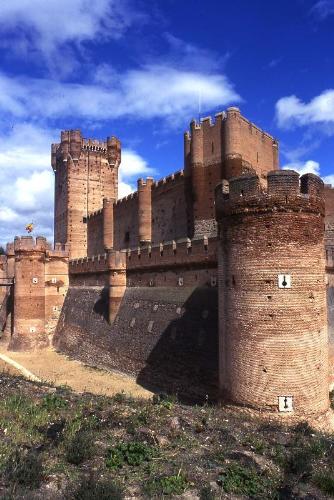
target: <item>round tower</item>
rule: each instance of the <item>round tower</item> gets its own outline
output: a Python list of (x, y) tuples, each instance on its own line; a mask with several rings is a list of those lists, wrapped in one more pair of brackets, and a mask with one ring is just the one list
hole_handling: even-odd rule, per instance
[(117, 201), (118, 197), (118, 172), (119, 166), (121, 162), (121, 143), (116, 137), (112, 136), (107, 138), (107, 158), (109, 166), (111, 170), (111, 177), (109, 182), (113, 187), (113, 196)]
[(298, 416), (322, 414), (329, 408), (328, 383), (328, 348), (326, 304), (324, 237), (324, 215), (323, 182), (316, 176), (308, 173), (299, 179), (299, 173), (283, 170), (270, 172), (267, 179), (267, 190), (261, 189), (259, 178), (255, 175), (246, 175), (230, 180), (228, 195), (220, 184), (216, 189), (216, 209), (219, 226), (219, 354), (220, 388), (222, 397), (237, 403), (261, 410), (292, 413)]
[(153, 178), (149, 177), (145, 180), (140, 178), (137, 182), (138, 192), (138, 234), (139, 244), (147, 244), (151, 242), (152, 238), (152, 190)]

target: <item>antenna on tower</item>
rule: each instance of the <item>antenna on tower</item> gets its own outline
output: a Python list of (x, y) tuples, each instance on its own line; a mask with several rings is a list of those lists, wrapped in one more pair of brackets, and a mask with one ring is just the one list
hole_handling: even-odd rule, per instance
[(202, 103), (202, 94), (201, 89), (199, 89), (198, 98), (198, 118), (200, 124), (201, 107)]

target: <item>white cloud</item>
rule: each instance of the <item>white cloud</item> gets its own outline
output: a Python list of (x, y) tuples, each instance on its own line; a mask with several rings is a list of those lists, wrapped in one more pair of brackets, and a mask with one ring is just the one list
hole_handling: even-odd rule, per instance
[(134, 151), (130, 149), (124, 149), (122, 152), (122, 158), (120, 168), (120, 176), (123, 178), (129, 178), (136, 177), (139, 175), (145, 175), (149, 176), (154, 174), (154, 169), (148, 166), (147, 162), (140, 155)]
[(298, 161), (285, 164), (282, 168), (285, 169), (293, 170), (297, 171), (300, 175), (303, 175), (307, 173), (312, 173), (316, 175), (320, 175), (320, 164), (317, 162), (312, 160), (308, 160), (304, 162), (302, 162)]
[(299, 98), (294, 95), (279, 99), (276, 104), (276, 116), (279, 127), (286, 128), (291, 127), (295, 125), (300, 126), (305, 126), (311, 124), (334, 124), (334, 89), (328, 89), (312, 99), (307, 103), (302, 102)]
[[(77, 47), (84, 42), (90, 41), (101, 42), (120, 37), (134, 22), (139, 20), (143, 21), (144, 16), (136, 11), (127, 0), (62, 0), (10, 0), (1, 3), (0, 16), (0, 26), (4, 44), (9, 42), (14, 49), (33, 54), (41, 54), (51, 63), (59, 49), (58, 57), (66, 55), (65, 44), (74, 43)], [(59, 51), (63, 49), (63, 55)]]
[(291, 162), (286, 164), (281, 168), (288, 169), (297, 171), (301, 175), (308, 173), (312, 173), (321, 177), (325, 184), (332, 184), (334, 187), (334, 175), (330, 175), (324, 176), (321, 175), (320, 163), (312, 160), (308, 160), (304, 162), (300, 161)]
[(0, 208), (0, 223), (1, 221), (6, 222), (13, 222), (16, 218), (17, 220), (17, 215), (15, 211), (8, 207), (2, 207), (4, 208)]
[(177, 122), (182, 118), (191, 116), (198, 112), (198, 100), (201, 95), (203, 110), (240, 101), (240, 97), (226, 77), (220, 74), (214, 74), (210, 75), (193, 71), (183, 71), (172, 67), (160, 65), (151, 65), (135, 70), (128, 70), (116, 77), (114, 73), (109, 84), (107, 76), (104, 84), (99, 83), (83, 84), (63, 83), (45, 79), (12, 78), (0, 73), (0, 112), (8, 114), (15, 118), (37, 120), (46, 117), (50, 119), (75, 117), (81, 119), (100, 121), (125, 117), (131, 117), (139, 119), (149, 119), (159, 117), (164, 117), (170, 121)]
[(154, 168), (149, 167), (145, 159), (138, 154), (134, 151), (130, 149), (124, 149), (122, 152), (122, 159), (119, 171), (119, 191), (118, 195), (120, 199), (121, 198), (126, 196), (137, 189), (136, 182), (137, 178), (142, 177), (152, 176), (156, 172)]
[(334, 175), (330, 175), (323, 177), (323, 179), (326, 185), (327, 184), (331, 184), (334, 188)]
[[(0, 135), (0, 244), (4, 245), (8, 241), (12, 240), (14, 236), (23, 234), (27, 223), (33, 221), (35, 226), (35, 234), (41, 234), (52, 240), (53, 236), (53, 215), (54, 181), (53, 174), (50, 164), (50, 144), (57, 141), (59, 137), (59, 130), (45, 129), (27, 123), (23, 123), (10, 129), (9, 133)], [(156, 173), (140, 155), (131, 149), (123, 148), (119, 179), (119, 197), (124, 197), (136, 189), (136, 181), (138, 177), (152, 175)]]

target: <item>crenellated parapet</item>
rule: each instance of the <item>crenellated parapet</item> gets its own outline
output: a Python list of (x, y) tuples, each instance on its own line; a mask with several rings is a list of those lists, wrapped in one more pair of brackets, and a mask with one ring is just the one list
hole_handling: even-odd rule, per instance
[(78, 259), (71, 260), (69, 264), (69, 271), (70, 275), (105, 273), (111, 269), (116, 265), (115, 258), (119, 255), (125, 258), (127, 272), (137, 271), (158, 270), (162, 272), (168, 269), (214, 267), (217, 265), (217, 240), (205, 237), (192, 239), (187, 238), (176, 241), (166, 242), (155, 245), (138, 246), (138, 249), (130, 249), (119, 252), (108, 252), (99, 255)]
[(258, 175), (245, 175), (232, 179), (225, 185), (220, 184), (216, 188), (216, 214), (218, 220), (231, 215), (242, 214), (246, 216), (256, 213), (271, 212), (300, 212), (304, 211), (308, 213), (312, 212), (324, 217), (325, 209), (323, 193), (324, 191), (324, 183), (319, 177), (313, 174), (306, 174), (300, 177), (297, 172), (290, 170), (278, 170), (267, 173), (267, 178), (266, 187), (262, 186)]
[(23, 252), (29, 252), (44, 253), (51, 248), (50, 244), (47, 241), (45, 237), (38, 236), (36, 239), (31, 236), (23, 236), (21, 237), (15, 237), (14, 242), (14, 250), (15, 254)]

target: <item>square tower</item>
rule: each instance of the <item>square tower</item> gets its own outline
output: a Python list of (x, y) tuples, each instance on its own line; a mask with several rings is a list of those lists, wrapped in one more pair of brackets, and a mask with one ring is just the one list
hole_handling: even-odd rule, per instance
[(54, 237), (55, 241), (64, 244), (69, 244), (70, 252), (70, 258), (78, 258), (87, 256), (87, 216), (93, 212), (103, 208), (103, 198), (118, 198), (118, 170), (121, 158), (121, 148), (120, 141), (114, 137), (108, 137), (105, 142), (90, 139), (84, 140), (80, 130), (61, 131), (61, 143), (52, 145), (51, 151), (52, 167), (55, 173), (55, 200)]

